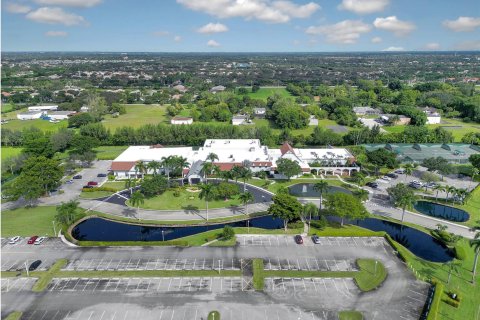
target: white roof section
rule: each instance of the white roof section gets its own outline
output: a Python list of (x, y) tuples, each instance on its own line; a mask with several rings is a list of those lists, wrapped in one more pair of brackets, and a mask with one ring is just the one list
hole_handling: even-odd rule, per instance
[(140, 146), (130, 146), (121, 154), (114, 161), (128, 162), (132, 162), (141, 160), (144, 161), (161, 161), (162, 157), (166, 157), (176, 155), (184, 157), (189, 160), (190, 153), (192, 152), (192, 147), (180, 147), (166, 148), (162, 147)]

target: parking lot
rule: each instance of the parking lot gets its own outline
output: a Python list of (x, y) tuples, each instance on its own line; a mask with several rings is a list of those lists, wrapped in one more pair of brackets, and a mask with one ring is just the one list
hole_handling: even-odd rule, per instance
[(266, 278), (265, 281), (266, 287), (265, 291), (275, 292), (283, 296), (285, 295), (295, 295), (296, 292), (301, 292), (320, 293), (335, 292), (345, 297), (353, 297), (359, 293), (359, 291), (352, 278)]
[(2, 249), (17, 248), (24, 248), (22, 247), (28, 248), (35, 249), (35, 247), (40, 247), (38, 246), (53, 248), (58, 249), (65, 248), (65, 246), (59, 238), (46, 238), (42, 243), (38, 245), (30, 244), (27, 243), (30, 237), (22, 237), (19, 241), (14, 244), (9, 244), (10, 238), (1, 238), (1, 245)]
[(63, 292), (67, 291), (98, 292), (142, 292), (146, 293), (163, 292), (189, 292), (193, 293), (198, 291), (221, 293), (221, 292), (244, 291), (252, 290), (251, 283), (247, 278), (237, 277), (157, 277), (153, 278), (55, 278), (49, 285), (47, 290), (52, 291), (59, 291)]
[(306, 258), (288, 259), (281, 258), (273, 259), (269, 259), (271, 258), (264, 259), (264, 270), (295, 270), (318, 271), (351, 271), (358, 270), (354, 260), (331, 260), (312, 258)]
[[(366, 247), (382, 246), (385, 241), (383, 237), (319, 237), (320, 243), (315, 245), (310, 237), (304, 238), (304, 239), (303, 246), (343, 246)], [(300, 246), (295, 241), (293, 235), (237, 235), (237, 242), (242, 246)]]
[(240, 270), (242, 263), (242, 261), (238, 259), (116, 259), (110, 258), (112, 259), (84, 259), (72, 260), (65, 266), (63, 270), (87, 271), (102, 270), (128, 271), (135, 270)]
[[(1, 271), (24, 271), (26, 267), (29, 267), (35, 260), (10, 259), (2, 259), (1, 266)], [(48, 260), (41, 260), (41, 264), (34, 270), (37, 271), (43, 271), (48, 269), (51, 265), (55, 263), (55, 260), (50, 260), (46, 259)]]
[(34, 284), (37, 280), (37, 278), (31, 278), (22, 277), (18, 278), (0, 278), (1, 290), (2, 293), (10, 292), (14, 292), (27, 291), (31, 290)]

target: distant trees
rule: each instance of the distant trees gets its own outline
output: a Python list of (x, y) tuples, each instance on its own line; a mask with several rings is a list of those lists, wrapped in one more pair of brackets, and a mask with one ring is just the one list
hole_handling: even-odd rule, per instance
[(396, 158), (396, 154), (387, 150), (383, 148), (379, 148), (379, 149), (368, 151), (366, 153), (368, 161), (369, 162), (376, 166), (381, 167), (395, 168), (398, 164), (398, 160)]

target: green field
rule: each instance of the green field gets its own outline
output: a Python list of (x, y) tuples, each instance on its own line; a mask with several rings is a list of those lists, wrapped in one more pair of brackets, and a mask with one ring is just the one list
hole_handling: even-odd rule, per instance
[[(174, 210), (189, 209), (193, 210), (206, 208), (205, 200), (199, 199), (199, 192), (180, 191), (180, 196), (175, 198), (173, 190), (167, 190), (161, 195), (145, 199), (145, 203), (139, 207), (146, 209), (169, 210)], [(235, 198), (235, 199), (209, 201), (209, 209), (217, 208), (221, 208), (233, 206), (240, 206), (241, 202)]]
[(3, 161), (11, 157), (12, 157), (16, 156), (20, 154), (22, 150), (22, 148), (10, 147), (6, 147), (2, 146), (0, 150), (1, 154), (1, 160)]
[(53, 132), (58, 130), (62, 128), (66, 128), (68, 126), (68, 122), (65, 120), (61, 121), (58, 123), (52, 123), (47, 120), (38, 119), (32, 120), (24, 120), (12, 119), (7, 123), (2, 125), (2, 129), (3, 128), (9, 129), (15, 131), (21, 131), (33, 127), (37, 128), (43, 131), (49, 131)]
[(2, 113), (6, 113), (12, 111), (13, 109), (13, 105), (9, 103), (1, 103), (1, 111)]
[(273, 95), (275, 94), (279, 94), (283, 97), (294, 97), (284, 88), (260, 88), (257, 92), (253, 93), (249, 87), (248, 92), (249, 90), (248, 96), (252, 98), (259, 99), (266, 101), (268, 97)]
[(13, 210), (9, 210), (1, 211), (1, 233), (3, 237), (16, 236), (16, 235), (23, 236), (30, 236), (35, 235), (42, 236), (46, 235), (53, 236), (53, 226), (52, 222), (56, 213), (55, 207), (49, 206), (38, 206), (40, 207), (26, 208), (21, 208)]
[[(455, 119), (442, 119), (442, 124), (437, 124), (427, 125), (428, 128), (433, 129), (438, 127), (442, 127), (453, 134), (454, 140), (456, 142), (460, 142), (462, 137), (469, 132), (473, 132), (480, 133), (480, 124), (474, 123), (468, 123), (461, 120)], [(399, 133), (404, 132), (405, 126), (383, 126), (382, 128), (391, 133)]]
[(169, 123), (167, 120), (165, 112), (166, 112), (165, 106), (161, 105), (149, 105), (137, 104), (135, 105), (125, 105), (127, 113), (119, 116), (115, 118), (110, 115), (106, 115), (102, 123), (105, 127), (113, 132), (118, 128), (126, 126), (137, 128), (147, 124)]
[[(275, 134), (277, 134), (281, 133), (282, 129), (278, 128), (273, 121), (266, 119), (254, 119), (253, 121), (256, 126), (259, 127), (265, 126), (270, 127)], [(295, 129), (290, 131), (294, 135), (301, 135), (308, 136), (312, 134), (315, 128), (315, 126), (307, 126), (306, 128), (300, 129)], [(326, 129), (330, 129), (330, 127), (334, 126), (338, 126), (338, 125), (335, 121), (327, 119), (320, 119), (319, 122), (318, 126), (319, 126)], [(350, 130), (352, 128), (347, 127), (347, 130)]]
[(127, 146), (101, 146), (94, 149), (97, 153), (97, 159), (100, 160), (113, 160), (116, 158), (124, 151), (129, 147)]

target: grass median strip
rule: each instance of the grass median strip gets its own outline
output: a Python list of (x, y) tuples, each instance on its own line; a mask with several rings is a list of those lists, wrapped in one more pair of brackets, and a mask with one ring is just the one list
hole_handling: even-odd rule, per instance
[(70, 278), (74, 277), (89, 278), (110, 278), (133, 277), (205, 277), (239, 277), (242, 275), (240, 270), (219, 270), (139, 270), (141, 271), (134, 270), (130, 271), (61, 271), (55, 274), (55, 278)]
[(22, 317), (23, 313), (19, 311), (13, 311), (15, 312), (11, 312), (5, 319), (6, 320), (18, 320)]
[(55, 263), (48, 271), (42, 272), (41, 271), (37, 272), (31, 272), (30, 275), (34, 277), (37, 276), (39, 278), (35, 284), (32, 289), (32, 291), (36, 292), (40, 292), (44, 290), (48, 285), (51, 281), (54, 276), (66, 265), (68, 261), (65, 259), (60, 259), (55, 262)]

